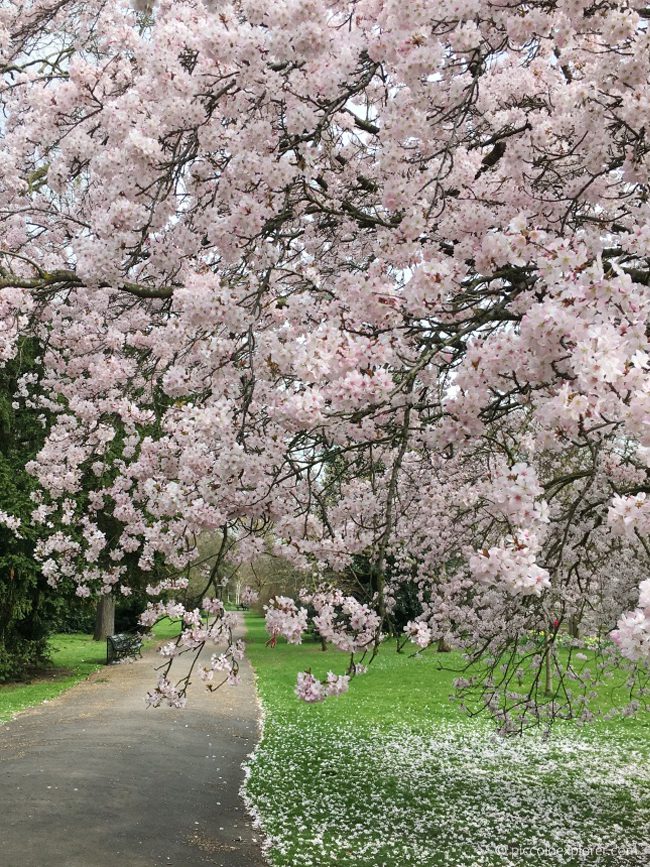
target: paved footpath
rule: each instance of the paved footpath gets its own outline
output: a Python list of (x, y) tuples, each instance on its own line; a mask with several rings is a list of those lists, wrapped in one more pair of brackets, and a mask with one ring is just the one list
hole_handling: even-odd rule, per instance
[(224, 687), (211, 694), (195, 682), (186, 710), (145, 708), (143, 697), (156, 680), (152, 665), (158, 660), (150, 650), (137, 663), (109, 666), (59, 697), (26, 712), (0, 728), (0, 867), (205, 867), (261, 867), (266, 863), (238, 792), (244, 776), (241, 765), (257, 740), (257, 708), (252, 670), (246, 661), (242, 666), (242, 685), (236, 688)]

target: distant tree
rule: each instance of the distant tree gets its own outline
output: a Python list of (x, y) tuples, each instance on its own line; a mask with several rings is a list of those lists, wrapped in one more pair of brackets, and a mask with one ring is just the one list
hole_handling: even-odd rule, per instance
[(35, 487), (35, 481), (25, 470), (25, 465), (35, 454), (45, 438), (43, 419), (35, 410), (18, 405), (14, 398), (23, 378), (35, 375), (37, 347), (32, 341), (22, 340), (15, 358), (0, 369), (0, 681), (21, 678), (30, 667), (43, 664), (47, 657), (47, 597), (52, 595), (34, 557), (35, 539), (29, 518), (33, 505), (30, 496)]

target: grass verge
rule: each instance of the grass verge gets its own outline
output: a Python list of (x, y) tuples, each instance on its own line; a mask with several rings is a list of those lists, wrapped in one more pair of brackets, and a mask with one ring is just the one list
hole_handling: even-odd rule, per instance
[(384, 649), (367, 674), (355, 680), (349, 694), (311, 707), (297, 701), (293, 692), (297, 670), (310, 668), (319, 675), (344, 669), (346, 658), (331, 649), (324, 653), (314, 644), (266, 648), (262, 618), (248, 614), (248, 652), (258, 677), (258, 689), (265, 713), (264, 737), (250, 762), (245, 794), (269, 841), (269, 859), (273, 867), (469, 867), (579, 867), (646, 867), (650, 862), (647, 829), (650, 818), (650, 728), (645, 718), (579, 728), (572, 724), (559, 725), (548, 740), (536, 732), (505, 741), (496, 737), (488, 721), (467, 719), (449, 699), (454, 674), (440, 670), (436, 654), (412, 658)]

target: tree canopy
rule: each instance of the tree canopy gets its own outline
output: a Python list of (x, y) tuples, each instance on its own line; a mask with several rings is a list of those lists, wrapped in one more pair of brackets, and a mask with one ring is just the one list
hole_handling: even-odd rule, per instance
[[(277, 551), (305, 570), (343, 572), (363, 556), (373, 593), (363, 602), (376, 640), (401, 586), (416, 588), (422, 612), (405, 628), (421, 647), (445, 637), (486, 662), (485, 674), (469, 684), (503, 720), (539, 712), (542, 677), (551, 663), (561, 676), (546, 704), (551, 714), (588, 715), (584, 700), (570, 697), (567, 681), (582, 682), (574, 661), (554, 654), (559, 634), (580, 624), (603, 647), (611, 630), (625, 657), (644, 661), (650, 653), (650, 584), (639, 585), (647, 565), (650, 380), (647, 330), (650, 301), (647, 116), (650, 66), (648, 11), (627, 2), (489, 2), (485, 0), (297, 0), (221, 2), (166, 0), (153, 5), (95, 0), (11, 0), (0, 12), (3, 126), (0, 147), (0, 356), (11, 360), (22, 335), (35, 335), (43, 346), (42, 370), (18, 398), (47, 407), (55, 417), (29, 470), (39, 482), (34, 508), (43, 572), (52, 583), (72, 578), (80, 593), (127, 586), (127, 561), (145, 572), (164, 562), (172, 590), (195, 557), (197, 537), (209, 531), (236, 541), (238, 558), (254, 558), (272, 531)], [(207, 602), (214, 626), (189, 613), (180, 647), (194, 648), (226, 627), (218, 604)], [(522, 664), (533, 678), (515, 688)]]

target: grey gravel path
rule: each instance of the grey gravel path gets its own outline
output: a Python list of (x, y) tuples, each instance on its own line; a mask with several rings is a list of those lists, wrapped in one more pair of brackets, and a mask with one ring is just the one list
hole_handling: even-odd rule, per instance
[(146, 709), (142, 698), (155, 681), (153, 650), (136, 663), (108, 667), (47, 704), (38, 705), (0, 728), (0, 867), (138, 867), (222, 865), (226, 867), (262, 867), (265, 863), (238, 792), (243, 779), (241, 765), (257, 739), (257, 710), (253, 674), (247, 662), (242, 667), (242, 685), (236, 688), (223, 687), (212, 695), (195, 683), (187, 709)]

